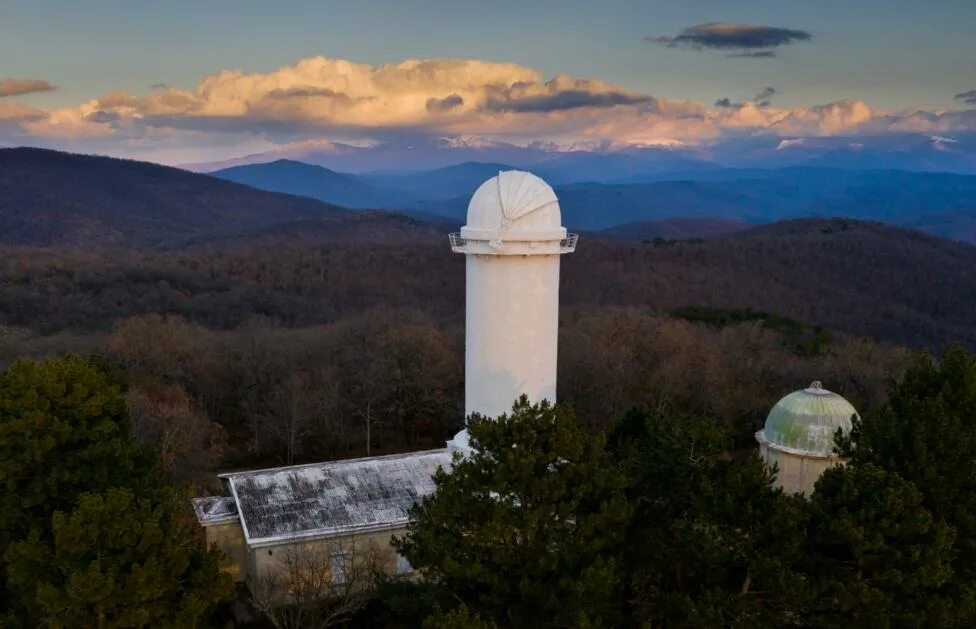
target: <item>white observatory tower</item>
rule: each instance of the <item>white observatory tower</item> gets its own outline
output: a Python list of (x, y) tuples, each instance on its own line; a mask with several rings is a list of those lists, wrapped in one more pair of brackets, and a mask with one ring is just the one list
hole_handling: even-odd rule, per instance
[[(552, 188), (540, 178), (523, 171), (504, 171), (482, 184), (471, 198), (467, 212), (467, 224), (450, 237), (452, 251), (466, 255), (465, 415), (476, 413), (493, 418), (510, 411), (514, 401), (524, 393), (533, 402), (556, 401), (560, 255), (575, 251), (577, 235), (568, 233), (563, 226), (557, 198)], [(465, 452), (469, 451), (467, 430), (463, 430), (447, 445), (450, 449)]]

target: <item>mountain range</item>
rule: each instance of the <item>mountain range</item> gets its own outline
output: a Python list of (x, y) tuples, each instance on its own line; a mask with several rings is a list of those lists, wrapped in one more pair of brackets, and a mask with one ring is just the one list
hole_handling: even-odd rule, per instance
[(427, 171), (468, 162), (497, 163), (534, 171), (549, 178), (552, 183), (566, 183), (559, 176), (566, 174), (573, 181), (607, 181), (639, 175), (728, 168), (774, 169), (795, 166), (824, 167), (847, 169), (885, 169), (976, 174), (976, 134), (964, 132), (939, 135), (907, 133), (862, 136), (785, 137), (770, 135), (731, 135), (700, 144), (689, 144), (673, 141), (647, 146), (634, 145), (618, 146), (599, 141), (564, 144), (538, 142), (524, 146), (473, 136), (437, 137), (408, 137), (366, 145), (356, 145), (320, 140), (300, 141), (271, 150), (216, 162), (187, 164), (183, 167), (198, 172), (210, 172), (234, 166), (290, 159), (349, 173)]
[[(629, 175), (601, 181), (574, 181), (581, 176), (574, 167), (562, 169), (548, 162), (534, 171), (555, 185), (565, 224), (571, 229), (595, 231), (612, 230), (617, 238), (625, 235), (623, 225), (681, 219), (698, 219), (735, 223), (758, 224), (793, 218), (839, 216), (890, 223), (976, 244), (976, 176), (947, 173), (873, 169), (859, 170), (819, 167), (792, 167), (776, 169), (701, 168), (671, 173), (621, 169)], [(271, 163), (243, 165), (213, 172), (213, 176), (268, 190), (304, 195), (350, 207), (392, 209), (420, 217), (437, 216), (455, 224), (463, 222), (469, 198), (478, 185), (501, 170), (513, 168), (506, 164), (469, 162), (424, 172), (349, 174), (290, 160), (279, 160)], [(645, 236), (637, 229), (634, 238)]]
[(208, 176), (150, 163), (29, 148), (0, 149), (0, 244), (68, 247), (175, 248), (212, 241), (247, 237), (272, 229), (315, 233), (320, 240), (345, 240), (379, 235), (395, 241), (401, 234), (412, 240), (440, 233), (433, 225), (385, 212), (356, 212), (304, 196), (273, 193)]

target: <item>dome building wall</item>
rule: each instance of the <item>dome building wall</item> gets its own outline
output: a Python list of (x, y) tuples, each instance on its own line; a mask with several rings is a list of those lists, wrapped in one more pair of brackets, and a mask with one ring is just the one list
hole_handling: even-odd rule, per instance
[(816, 455), (785, 451), (780, 449), (761, 438), (762, 430), (757, 435), (760, 457), (769, 465), (776, 468), (776, 479), (775, 484), (787, 493), (801, 494), (809, 496), (812, 492), (817, 481), (826, 470), (837, 465), (844, 465), (844, 459), (835, 455)]

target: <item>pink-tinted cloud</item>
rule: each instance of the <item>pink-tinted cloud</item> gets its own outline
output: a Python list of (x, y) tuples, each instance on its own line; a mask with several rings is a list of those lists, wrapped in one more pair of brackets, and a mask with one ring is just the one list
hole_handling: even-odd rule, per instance
[(34, 79), (17, 79), (9, 78), (0, 80), (0, 97), (5, 97), (16, 96), (40, 92), (51, 91), (58, 88), (46, 81)]
[(788, 108), (775, 106), (772, 87), (761, 90), (751, 101), (737, 103), (721, 98), (715, 106), (656, 97), (597, 79), (559, 75), (548, 80), (537, 70), (520, 65), (479, 60), (411, 60), (376, 66), (313, 56), (267, 73), (224, 70), (202, 78), (193, 89), (167, 87), (142, 94), (115, 91), (73, 106), (39, 110), (0, 101), (0, 119), (18, 126), (22, 133), (50, 141), (102, 141), (145, 150), (151, 145), (202, 147), (227, 144), (229, 139), (245, 145), (281, 145), (310, 137), (349, 141), (383, 140), (399, 135), (477, 136), (524, 144), (541, 140), (566, 144), (592, 142), (620, 145), (662, 145), (705, 142), (730, 134), (767, 134), (787, 137), (852, 135), (871, 133), (976, 131), (976, 112), (950, 110), (891, 112), (876, 110), (858, 99)]

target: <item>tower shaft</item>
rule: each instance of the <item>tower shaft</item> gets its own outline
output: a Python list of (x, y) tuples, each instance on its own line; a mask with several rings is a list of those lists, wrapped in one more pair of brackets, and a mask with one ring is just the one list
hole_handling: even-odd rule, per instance
[(465, 411), (466, 416), (475, 413), (491, 417), (509, 412), (514, 401), (524, 393), (531, 402), (556, 401), (560, 255), (527, 255), (507, 256), (470, 254), (466, 260)]

